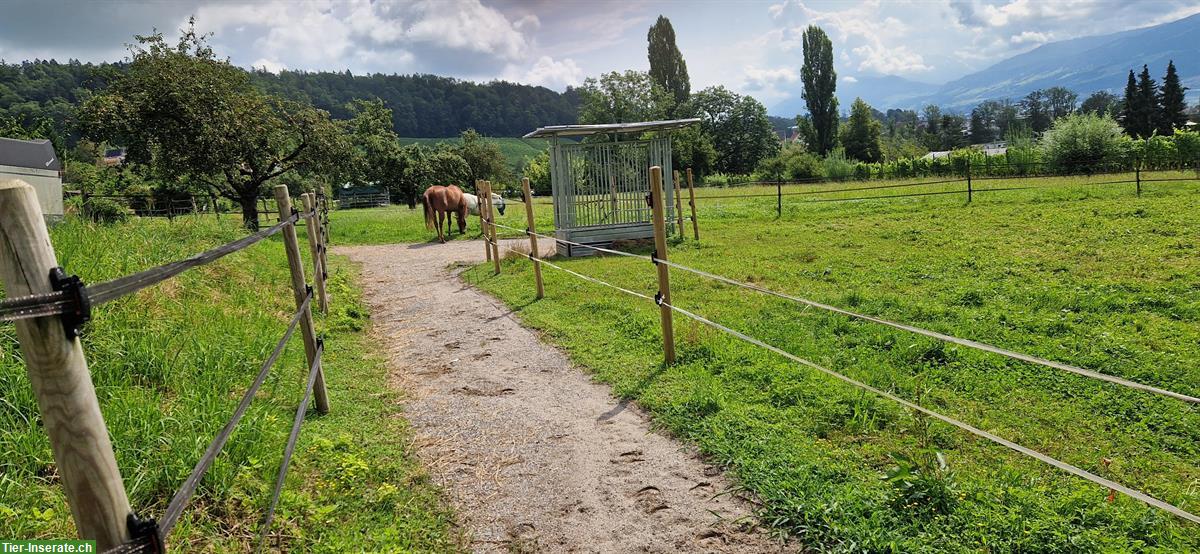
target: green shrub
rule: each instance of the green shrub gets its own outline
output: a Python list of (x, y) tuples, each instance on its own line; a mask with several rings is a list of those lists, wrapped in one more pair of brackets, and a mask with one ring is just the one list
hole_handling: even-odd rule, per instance
[(1099, 165), (1121, 162), (1126, 159), (1129, 141), (1119, 124), (1109, 116), (1093, 114), (1073, 114), (1054, 121), (1053, 126), (1045, 134), (1040, 144), (1046, 161), (1052, 170), (1068, 172), (1087, 172)]
[(855, 164), (847, 159), (844, 148), (838, 146), (826, 156), (823, 162), (824, 168), (824, 174), (827, 179), (837, 181), (842, 181), (851, 179), (854, 175), (855, 170), (854, 166)]
[(1184, 168), (1195, 168), (1200, 166), (1200, 133), (1177, 129), (1172, 137), (1174, 142), (1177, 159), (1180, 166)]
[(123, 205), (115, 200), (104, 198), (92, 198), (87, 200), (84, 212), (91, 220), (100, 223), (117, 223), (126, 221), (130, 214), (128, 209)]

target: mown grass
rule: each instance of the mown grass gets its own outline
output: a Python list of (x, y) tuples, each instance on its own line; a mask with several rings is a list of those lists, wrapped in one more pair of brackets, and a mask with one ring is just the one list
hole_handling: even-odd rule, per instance
[[(546, 298), (534, 301), (530, 262), (512, 256), (498, 278), (482, 266), (469, 278), (510, 305), (525, 323), (539, 329), (623, 397), (637, 399), (666, 429), (697, 444), (762, 499), (761, 519), (816, 550), (891, 552), (1179, 552), (1200, 550), (1200, 528), (1164, 513), (1071, 476), (942, 424), (913, 415), (891, 403), (677, 316), (678, 363), (663, 367), (657, 309), (651, 304), (546, 268)], [(701, 242), (673, 240), (670, 256), (677, 262), (806, 297), (1195, 395), (1200, 394), (1200, 260), (1197, 252), (1200, 185), (1181, 182), (1147, 184), (1140, 199), (1130, 187), (1074, 186), (976, 195), (974, 203), (950, 196), (819, 204), (785, 200), (783, 218), (776, 218), (774, 197), (700, 201)], [(1197, 513), (1200, 509), (1200, 414), (1190, 405), (860, 322), (672, 271), (674, 303), (823, 365)], [(647, 261), (602, 257), (561, 261), (570, 269), (649, 294), (657, 289), (653, 268)]]
[[(335, 210), (330, 212), (330, 229), (331, 241), (335, 244), (379, 244), (433, 242), (437, 241), (436, 231), (428, 230), (424, 223), (422, 207), (418, 205), (416, 209), (410, 209), (406, 206), (391, 206), (382, 208)], [(504, 215), (496, 214), (496, 220), (499, 224), (522, 230), (526, 228), (526, 215), (523, 203), (508, 198)], [(535, 225), (540, 233), (553, 234), (553, 213), (548, 199), (535, 198)], [(448, 240), (473, 240), (480, 239), (479, 216), (468, 216), (467, 221), (467, 233), (459, 233), (456, 221), (452, 225), (452, 234), (447, 236)], [(503, 238), (523, 236), (522, 232), (499, 228), (498, 235)]]
[[(213, 264), (190, 271), (135, 296), (99, 307), (84, 333), (84, 348), (131, 502), (140, 514), (157, 517), (225, 421), (282, 333), (294, 309), (281, 239), (277, 236)], [(453, 551), (461, 544), (450, 526), (451, 515), (410, 452), (408, 431), (400, 414), (395, 391), (388, 386), (386, 364), (365, 334), (368, 317), (359, 292), (357, 269), (343, 258), (331, 256), (331, 314), (318, 318), (319, 330), (326, 336), (325, 369), (333, 411), (324, 416), (309, 412), (268, 544), (282, 551)], [(179, 551), (249, 552), (264, 512), (306, 374), (302, 343), (296, 335), (167, 542)], [(73, 527), (11, 325), (0, 325), (0, 528), (0, 537), (47, 538), (75, 536)], [(61, 265), (90, 282), (99, 282), (184, 257), (243, 235), (233, 217), (217, 222), (208, 217), (169, 221), (140, 219), (119, 225), (97, 226), (71, 219), (51, 230)]]

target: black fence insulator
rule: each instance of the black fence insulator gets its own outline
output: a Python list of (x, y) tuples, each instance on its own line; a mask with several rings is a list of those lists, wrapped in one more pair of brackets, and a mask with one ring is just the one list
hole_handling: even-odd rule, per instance
[(79, 277), (74, 275), (68, 276), (62, 267), (53, 267), (49, 276), (53, 290), (64, 292), (70, 302), (67, 310), (61, 316), (65, 331), (68, 337), (80, 337), (82, 333), (82, 325), (91, 320), (91, 301), (85, 290), (85, 285)]
[(661, 291), (656, 292), (654, 297), (654, 301), (656, 305), (662, 306), (664, 302), (664, 297)]
[(660, 264), (657, 250), (656, 249), (652, 252), (650, 262), (651, 260), (652, 264), (656, 265)]

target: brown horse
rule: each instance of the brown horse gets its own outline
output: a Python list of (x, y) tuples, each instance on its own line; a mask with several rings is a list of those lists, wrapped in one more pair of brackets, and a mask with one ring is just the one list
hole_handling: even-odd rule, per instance
[(451, 233), (451, 214), (457, 215), (460, 234), (465, 233), (466, 225), (467, 206), (464, 200), (462, 190), (455, 185), (443, 186), (435, 185), (428, 188), (423, 195), (424, 214), (427, 228), (431, 230), (436, 229), (439, 241), (444, 244), (446, 240), (442, 230), (442, 221), (446, 222), (446, 236)]

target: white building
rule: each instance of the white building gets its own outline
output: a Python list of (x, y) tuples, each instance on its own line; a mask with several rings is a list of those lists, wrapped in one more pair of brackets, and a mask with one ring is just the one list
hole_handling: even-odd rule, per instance
[(15, 179), (19, 179), (28, 183), (35, 189), (44, 217), (49, 221), (60, 220), (63, 215), (63, 191), (61, 174), (62, 166), (49, 140), (38, 140), (32, 141), (4, 138), (0, 138), (0, 181)]

